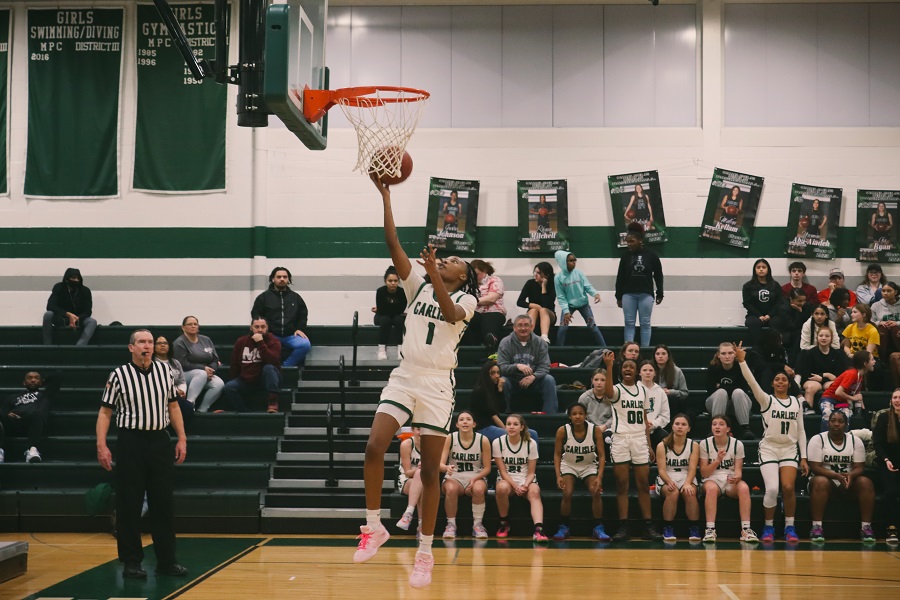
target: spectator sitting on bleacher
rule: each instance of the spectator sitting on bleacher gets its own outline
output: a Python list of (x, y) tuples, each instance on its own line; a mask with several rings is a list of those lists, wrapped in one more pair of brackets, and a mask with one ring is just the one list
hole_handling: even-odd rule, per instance
[(818, 337), (818, 333), (822, 328), (826, 328), (830, 330), (832, 334), (831, 346), (835, 349), (840, 349), (840, 340), (838, 332), (834, 322), (830, 319), (828, 306), (821, 304), (814, 308), (810, 317), (802, 327), (800, 337), (800, 347), (801, 351), (808, 350), (816, 346)]
[(270, 284), (267, 290), (258, 295), (251, 310), (251, 318), (261, 317), (267, 320), (269, 330), (278, 338), (282, 346), (291, 350), (290, 355), (283, 361), (283, 366), (294, 367), (303, 362), (311, 347), (311, 343), (303, 329), (307, 328), (308, 312), (306, 304), (297, 292), (290, 289), (292, 278), (290, 271), (284, 267), (274, 267), (269, 278)]
[(893, 387), (900, 387), (900, 301), (900, 288), (895, 282), (887, 282), (882, 287), (883, 298), (872, 305), (872, 321), (878, 330), (881, 342), (879, 353), (890, 373)]
[(689, 392), (683, 371), (676, 365), (673, 357), (668, 347), (662, 343), (654, 348), (654, 362), (657, 368), (657, 382), (664, 390), (668, 398), (670, 409), (673, 414), (684, 412), (696, 416), (696, 412), (689, 409), (687, 402)]
[(742, 292), (743, 305), (747, 312), (744, 325), (749, 329), (748, 334), (749, 343), (754, 346), (758, 343), (761, 335), (762, 329), (771, 325), (770, 321), (777, 314), (778, 308), (782, 300), (781, 286), (772, 277), (770, 265), (766, 259), (758, 259), (753, 266), (753, 277), (743, 285)]
[(806, 281), (806, 267), (804, 263), (800, 261), (790, 263), (789, 268), (790, 279), (788, 283), (782, 286), (782, 293), (785, 298), (789, 298), (792, 290), (798, 289), (803, 291), (808, 301), (813, 302), (817, 301), (817, 289)]
[(531, 318), (540, 332), (540, 336), (545, 342), (550, 343), (549, 334), (550, 329), (556, 322), (557, 318), (555, 312), (556, 295), (554, 283), (554, 274), (552, 265), (548, 262), (542, 262), (537, 263), (533, 272), (533, 278), (526, 282), (517, 301), (517, 306), (527, 309), (527, 313)]
[(621, 366), (624, 361), (629, 360), (634, 361), (637, 365), (642, 361), (641, 352), (641, 348), (639, 344), (633, 341), (626, 341), (617, 353), (615, 362), (612, 369), (614, 383), (621, 383)]
[(81, 329), (82, 333), (75, 345), (80, 346), (87, 345), (91, 338), (97, 326), (97, 321), (91, 317), (92, 313), (92, 297), (91, 290), (84, 285), (82, 276), (79, 269), (69, 267), (65, 272), (62, 281), (54, 285), (47, 303), (42, 326), (43, 342), (45, 346), (53, 343), (53, 327), (63, 327), (71, 329)]
[(874, 370), (875, 358), (867, 350), (861, 350), (853, 355), (851, 362), (851, 367), (836, 377), (824, 391), (819, 401), (820, 411), (822, 415), (821, 431), (828, 431), (828, 420), (832, 412), (839, 410), (845, 414), (849, 423), (852, 408), (857, 407), (864, 409), (864, 402), (862, 391), (865, 386), (867, 375)]
[(815, 305), (807, 301), (807, 296), (801, 288), (791, 290), (786, 301), (781, 302), (771, 322), (772, 328), (781, 332), (784, 347), (787, 352), (789, 362), (794, 363), (800, 351), (800, 340), (804, 324), (808, 321)]
[(875, 493), (873, 482), (864, 475), (865, 459), (865, 444), (851, 432), (844, 432), (847, 427), (846, 415), (840, 412), (833, 412), (829, 420), (829, 429), (811, 438), (808, 443), (808, 457), (811, 474), (808, 485), (810, 496), (810, 508), (812, 523), (809, 541), (820, 543), (825, 541), (823, 529), (823, 519), (827, 502), (834, 493), (854, 498), (859, 506), (861, 521), (860, 535), (863, 543), (874, 543), (875, 539), (872, 527), (872, 516), (874, 511)]
[(507, 401), (507, 407), (510, 412), (520, 410), (518, 404), (527, 396), (539, 395), (541, 399), (541, 411), (548, 414), (558, 413), (558, 400), (555, 380), (549, 372), (550, 364), (547, 343), (533, 333), (533, 324), (529, 315), (518, 315), (515, 320), (513, 332), (500, 342), (497, 361), (504, 379), (503, 391)]
[[(193, 316), (188, 316), (183, 319), (182, 326), (183, 334), (176, 339), (173, 345), (174, 355), (184, 369), (184, 376), (188, 387), (186, 399), (198, 412), (206, 412), (218, 399), (224, 387), (224, 383), (221, 378), (216, 375), (216, 370), (221, 364), (214, 345), (210, 338), (199, 334), (199, 320)], [(198, 399), (205, 390), (200, 406), (196, 405)]]
[(591, 388), (586, 391), (579, 397), (578, 402), (586, 407), (587, 411), (587, 421), (597, 426), (604, 435), (604, 438), (607, 444), (611, 443), (611, 431), (609, 431), (609, 427), (612, 416), (612, 409), (610, 405), (604, 401), (605, 396), (606, 372), (605, 368), (599, 367), (592, 372)]
[(896, 524), (900, 515), (900, 389), (894, 391), (891, 397), (889, 409), (880, 414), (876, 422), (873, 433), (873, 442), (876, 453), (876, 462), (883, 489), (883, 496), (888, 523), (886, 539), (888, 544), (894, 545), (898, 544), (898, 533)]
[(707, 369), (707, 391), (708, 397), (705, 403), (707, 411), (710, 415), (733, 414), (737, 422), (735, 434), (744, 439), (755, 440), (756, 436), (749, 430), (749, 418), (752, 402), (748, 393), (749, 387), (740, 369), (735, 364), (735, 345), (730, 342), (724, 342), (720, 344), (717, 352)]
[(235, 342), (230, 361), (230, 381), (224, 385), (223, 397), (229, 405), (239, 412), (247, 411), (247, 402), (252, 394), (264, 391), (267, 393), (267, 413), (277, 413), (279, 409), (278, 401), (281, 383), (281, 344), (276, 336), (269, 332), (266, 320), (260, 316), (251, 322), (249, 334), (241, 337)]
[(669, 433), (666, 429), (669, 424), (671, 416), (668, 398), (663, 389), (656, 383), (657, 371), (654, 361), (644, 360), (639, 364), (639, 380), (638, 385), (646, 390), (646, 398), (649, 403), (646, 417), (650, 432), (650, 448), (654, 449)]
[(403, 337), (407, 303), (406, 294), (400, 287), (400, 281), (395, 267), (391, 265), (386, 270), (384, 276), (384, 285), (376, 290), (376, 304), (372, 309), (374, 316), (374, 324), (379, 327), (377, 360), (387, 360), (386, 348), (389, 343), (392, 329), (396, 331), (398, 339), (397, 354), (398, 359)]
[(800, 394), (800, 389), (794, 380), (795, 372), (788, 362), (786, 349), (785, 349), (780, 331), (776, 329), (770, 329), (763, 332), (759, 344), (747, 352), (749, 364), (756, 379), (761, 382), (761, 386), (768, 393), (772, 392), (771, 383), (774, 376), (777, 372), (784, 371), (789, 377), (789, 393), (796, 396)]
[(823, 391), (837, 376), (845, 371), (850, 365), (850, 360), (844, 352), (835, 349), (832, 345), (832, 331), (827, 328), (819, 328), (817, 336), (817, 345), (811, 349), (802, 351), (797, 364), (797, 371), (800, 376), (800, 383), (803, 389), (805, 402), (804, 409), (804, 414), (814, 414), (815, 401), (816, 395)]
[(842, 346), (847, 355), (851, 356), (860, 350), (868, 350), (877, 360), (879, 356), (880, 336), (876, 327), (871, 324), (871, 308), (867, 305), (859, 303), (850, 310), (851, 323), (843, 331), (843, 337)]
[(25, 374), (24, 382), (24, 393), (17, 393), (7, 396), (0, 404), (0, 463), (5, 459), (5, 436), (27, 436), (29, 447), (25, 453), (25, 463), (39, 463), (42, 459), (37, 447), (43, 439), (44, 429), (48, 419), (51, 401), (55, 399), (61, 387), (61, 375), (54, 373), (44, 380), (39, 372), (30, 371)]
[(856, 290), (857, 302), (870, 305), (882, 299), (882, 287), (887, 281), (880, 264), (874, 263), (868, 265), (865, 278), (858, 286)]
[(490, 263), (480, 259), (471, 260), (471, 266), (475, 271), (478, 281), (480, 294), (474, 315), (466, 330), (463, 340), (465, 344), (482, 343), (491, 351), (496, 350), (501, 337), (503, 327), (506, 322), (506, 310), (504, 304), (504, 297), (505, 289), (502, 280), (494, 274), (494, 268)]
[[(475, 430), (485, 436), (490, 442), (506, 434), (505, 424), (500, 415), (506, 412), (506, 398), (503, 391), (506, 384), (500, 373), (500, 369), (495, 360), (487, 360), (482, 366), (472, 391), (469, 408), (475, 420)], [(536, 430), (529, 429), (530, 437), (537, 442), (538, 436)]]
[(154, 341), (154, 351), (153, 360), (166, 363), (169, 367), (172, 374), (178, 401), (186, 428), (191, 421), (195, 406), (186, 400), (187, 390), (187, 384), (184, 375), (184, 370), (180, 362), (172, 356), (172, 349), (166, 337), (160, 336)]
[(833, 291), (826, 304), (829, 314), (829, 319), (834, 323), (836, 328), (841, 331), (852, 322), (849, 308), (850, 302), (850, 291), (845, 288), (838, 288)]
[(846, 307), (853, 307), (857, 302), (857, 298), (855, 293), (845, 287), (844, 280), (844, 274), (840, 268), (834, 268), (830, 270), (828, 286), (818, 292), (818, 302), (824, 304), (829, 304), (829, 300), (834, 291), (838, 289), (847, 289), (848, 295), (848, 304), (844, 305)]

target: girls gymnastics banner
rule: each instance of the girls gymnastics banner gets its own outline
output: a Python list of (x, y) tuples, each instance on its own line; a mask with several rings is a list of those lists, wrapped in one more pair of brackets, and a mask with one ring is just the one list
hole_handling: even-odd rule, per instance
[(518, 249), (522, 252), (552, 253), (558, 250), (568, 250), (567, 180), (517, 180), (518, 216)]
[(426, 229), (426, 243), (434, 246), (445, 254), (470, 253), (475, 252), (477, 211), (480, 182), (473, 180), (460, 180), (432, 177), (430, 182)]
[(757, 176), (716, 168), (713, 174), (701, 229), (700, 238), (706, 239), (731, 246), (748, 248), (763, 185), (764, 178)]
[(787, 256), (812, 258), (834, 260), (837, 244), (838, 224), (842, 201), (842, 188), (825, 188), (794, 183), (792, 187), (788, 219), (785, 236), (785, 252)]
[(896, 263), (900, 262), (900, 252), (897, 247), (898, 241), (897, 227), (900, 203), (900, 191), (868, 190), (857, 190), (857, 219), (856, 238), (858, 250), (857, 260), (863, 262)]
[(8, 195), (8, 158), (7, 154), (8, 124), (8, 90), (9, 67), (10, 17), (11, 11), (3, 8), (0, 12), (0, 195)]
[(608, 181), (615, 229), (618, 234), (618, 247), (625, 247), (626, 228), (632, 222), (638, 222), (645, 228), (644, 244), (660, 244), (667, 241), (667, 235), (658, 174), (657, 170), (636, 173), (609, 176)]
[(29, 8), (27, 12), (28, 110), (24, 194), (31, 198), (111, 198), (119, 195), (118, 175), (119, 119), (124, 8)]
[[(226, 183), (225, 169), (227, 86), (217, 84), (212, 77), (201, 81), (195, 81), (178, 50), (170, 41), (169, 34), (155, 5), (138, 3), (136, 47), (137, 103), (133, 189), (167, 193), (211, 192), (224, 190)], [(215, 59), (215, 36), (214, 5), (210, 3), (173, 4), (189, 42), (198, 58), (209, 60)]]

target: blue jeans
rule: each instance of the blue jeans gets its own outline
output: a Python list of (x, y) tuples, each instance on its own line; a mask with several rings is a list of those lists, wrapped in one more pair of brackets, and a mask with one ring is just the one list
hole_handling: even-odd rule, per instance
[(277, 397), (280, 391), (281, 379), (281, 373), (276, 366), (267, 363), (263, 368), (261, 376), (255, 382), (249, 382), (238, 377), (227, 382), (224, 388), (223, 397), (227, 398), (232, 408), (239, 413), (248, 410), (245, 401), (252, 393), (264, 391)]
[(283, 337), (279, 337), (282, 346), (290, 349), (291, 353), (285, 360), (282, 366), (296, 366), (303, 362), (311, 347), (311, 343), (307, 338), (297, 335), (290, 335)]
[(654, 304), (654, 299), (651, 294), (641, 293), (625, 293), (622, 297), (622, 307), (624, 315), (624, 342), (630, 342), (635, 341), (635, 319), (639, 313), (641, 337), (640, 344), (642, 348), (649, 348), (651, 339), (651, 317)]
[[(59, 318), (51, 311), (46, 311), (43, 317), (42, 328), (43, 341), (44, 345), (49, 345), (53, 343), (53, 330), (54, 326), (63, 329), (68, 328), (68, 321), (64, 318)], [(95, 319), (89, 317), (79, 321), (77, 328), (81, 329), (82, 333), (75, 345), (80, 346), (87, 345), (94, 333), (98, 324)]]
[[(478, 431), (478, 432), (485, 436), (491, 443), (496, 439), (506, 434), (506, 429), (494, 425), (490, 425)], [(538, 441), (538, 435), (536, 431), (529, 428), (529, 434), (536, 444)]]
[[(551, 414), (556, 414), (558, 411), (558, 400), (555, 379), (548, 374), (534, 381), (529, 387), (525, 388), (520, 387), (517, 382), (504, 377), (504, 394), (509, 412), (520, 412), (522, 410), (513, 405), (513, 400), (522, 400), (529, 395), (532, 398), (540, 395), (542, 407), (541, 409), (544, 413)], [(524, 412), (531, 412), (532, 409)]]
[[(587, 327), (589, 328), (594, 336), (597, 347), (606, 347), (605, 339), (596, 324), (594, 320), (593, 314), (589, 304), (586, 304), (580, 307), (569, 307), (574, 317), (574, 312), (578, 312), (583, 318)], [(556, 341), (559, 346), (565, 345), (565, 340), (568, 326), (563, 324), (565, 319), (561, 318), (556, 337)]]

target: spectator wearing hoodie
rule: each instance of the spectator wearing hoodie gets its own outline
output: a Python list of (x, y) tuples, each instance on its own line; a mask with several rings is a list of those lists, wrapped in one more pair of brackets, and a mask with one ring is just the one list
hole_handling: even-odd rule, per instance
[(568, 327), (572, 320), (574, 312), (579, 312), (585, 321), (586, 325), (592, 332), (598, 347), (606, 347), (605, 339), (596, 324), (588, 300), (592, 295), (595, 304), (600, 302), (600, 294), (592, 286), (583, 272), (576, 268), (577, 257), (572, 253), (563, 250), (555, 252), (555, 258), (560, 267), (560, 273), (554, 277), (554, 285), (562, 316), (557, 333), (557, 342), (559, 346), (564, 346)]
[(661, 262), (658, 255), (652, 250), (643, 247), (644, 229), (640, 223), (632, 222), (628, 226), (625, 239), (628, 251), (620, 260), (616, 281), (615, 295), (618, 306), (623, 309), (624, 319), (624, 338), (626, 342), (635, 341), (635, 318), (639, 315), (641, 330), (641, 347), (650, 347), (651, 335), (651, 316), (654, 304), (654, 282), (655, 284), (655, 303), (660, 304), (663, 299), (663, 274)]
[(297, 292), (291, 290), (289, 286), (292, 282), (292, 275), (286, 267), (275, 267), (269, 276), (270, 286), (257, 297), (251, 311), (251, 318), (263, 317), (267, 322), (269, 331), (278, 338), (282, 346), (289, 349), (290, 353), (284, 361), (282, 366), (293, 367), (302, 363), (311, 348), (310, 340), (303, 330), (307, 327), (308, 311), (306, 304)]
[(743, 285), (742, 293), (743, 305), (747, 312), (744, 325), (749, 328), (748, 337), (750, 344), (754, 346), (759, 343), (762, 329), (770, 326), (770, 320), (778, 313), (778, 309), (783, 297), (781, 286), (772, 278), (770, 265), (766, 259), (758, 259), (753, 266), (753, 277)]
[(67, 268), (62, 280), (53, 286), (43, 318), (43, 344), (48, 345), (53, 344), (53, 326), (74, 329), (79, 329), (83, 332), (75, 345), (82, 346), (87, 345), (96, 330), (97, 324), (96, 320), (92, 318), (92, 297), (91, 290), (84, 285), (80, 270), (75, 268)]
[(268, 413), (276, 413), (279, 409), (278, 399), (281, 380), (281, 345), (277, 337), (268, 331), (268, 325), (264, 318), (260, 317), (253, 320), (248, 334), (239, 338), (234, 345), (230, 361), (231, 380), (225, 384), (223, 394), (238, 411), (246, 411), (246, 401), (255, 393), (264, 391), (267, 393)]
[(60, 390), (61, 378), (57, 373), (44, 380), (39, 372), (30, 371), (25, 374), (23, 385), (25, 390), (9, 395), (0, 402), (0, 462), (4, 461), (5, 456), (4, 445), (6, 435), (27, 435), (29, 448), (25, 452), (25, 463), (41, 463), (41, 455), (37, 447), (43, 439), (45, 426), (49, 417), (50, 404)]

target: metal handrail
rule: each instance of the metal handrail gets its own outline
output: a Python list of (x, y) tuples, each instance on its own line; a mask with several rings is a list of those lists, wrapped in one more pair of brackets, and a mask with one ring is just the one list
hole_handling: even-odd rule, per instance
[(345, 435), (349, 434), (349, 428), (347, 427), (346, 414), (346, 392), (345, 369), (345, 359), (343, 354), (339, 358), (339, 390), (341, 406), (340, 424), (338, 428), (338, 433)]
[(349, 382), (349, 386), (360, 387), (360, 382), (357, 376), (357, 363), (358, 347), (359, 325), (359, 315), (358, 311), (354, 311), (351, 333), (352, 337), (352, 350), (353, 354), (352, 361), (352, 376)]
[(333, 416), (333, 410), (332, 403), (328, 403), (326, 410), (326, 431), (328, 451), (328, 474), (325, 480), (325, 487), (338, 487), (338, 480), (335, 475), (334, 456)]

